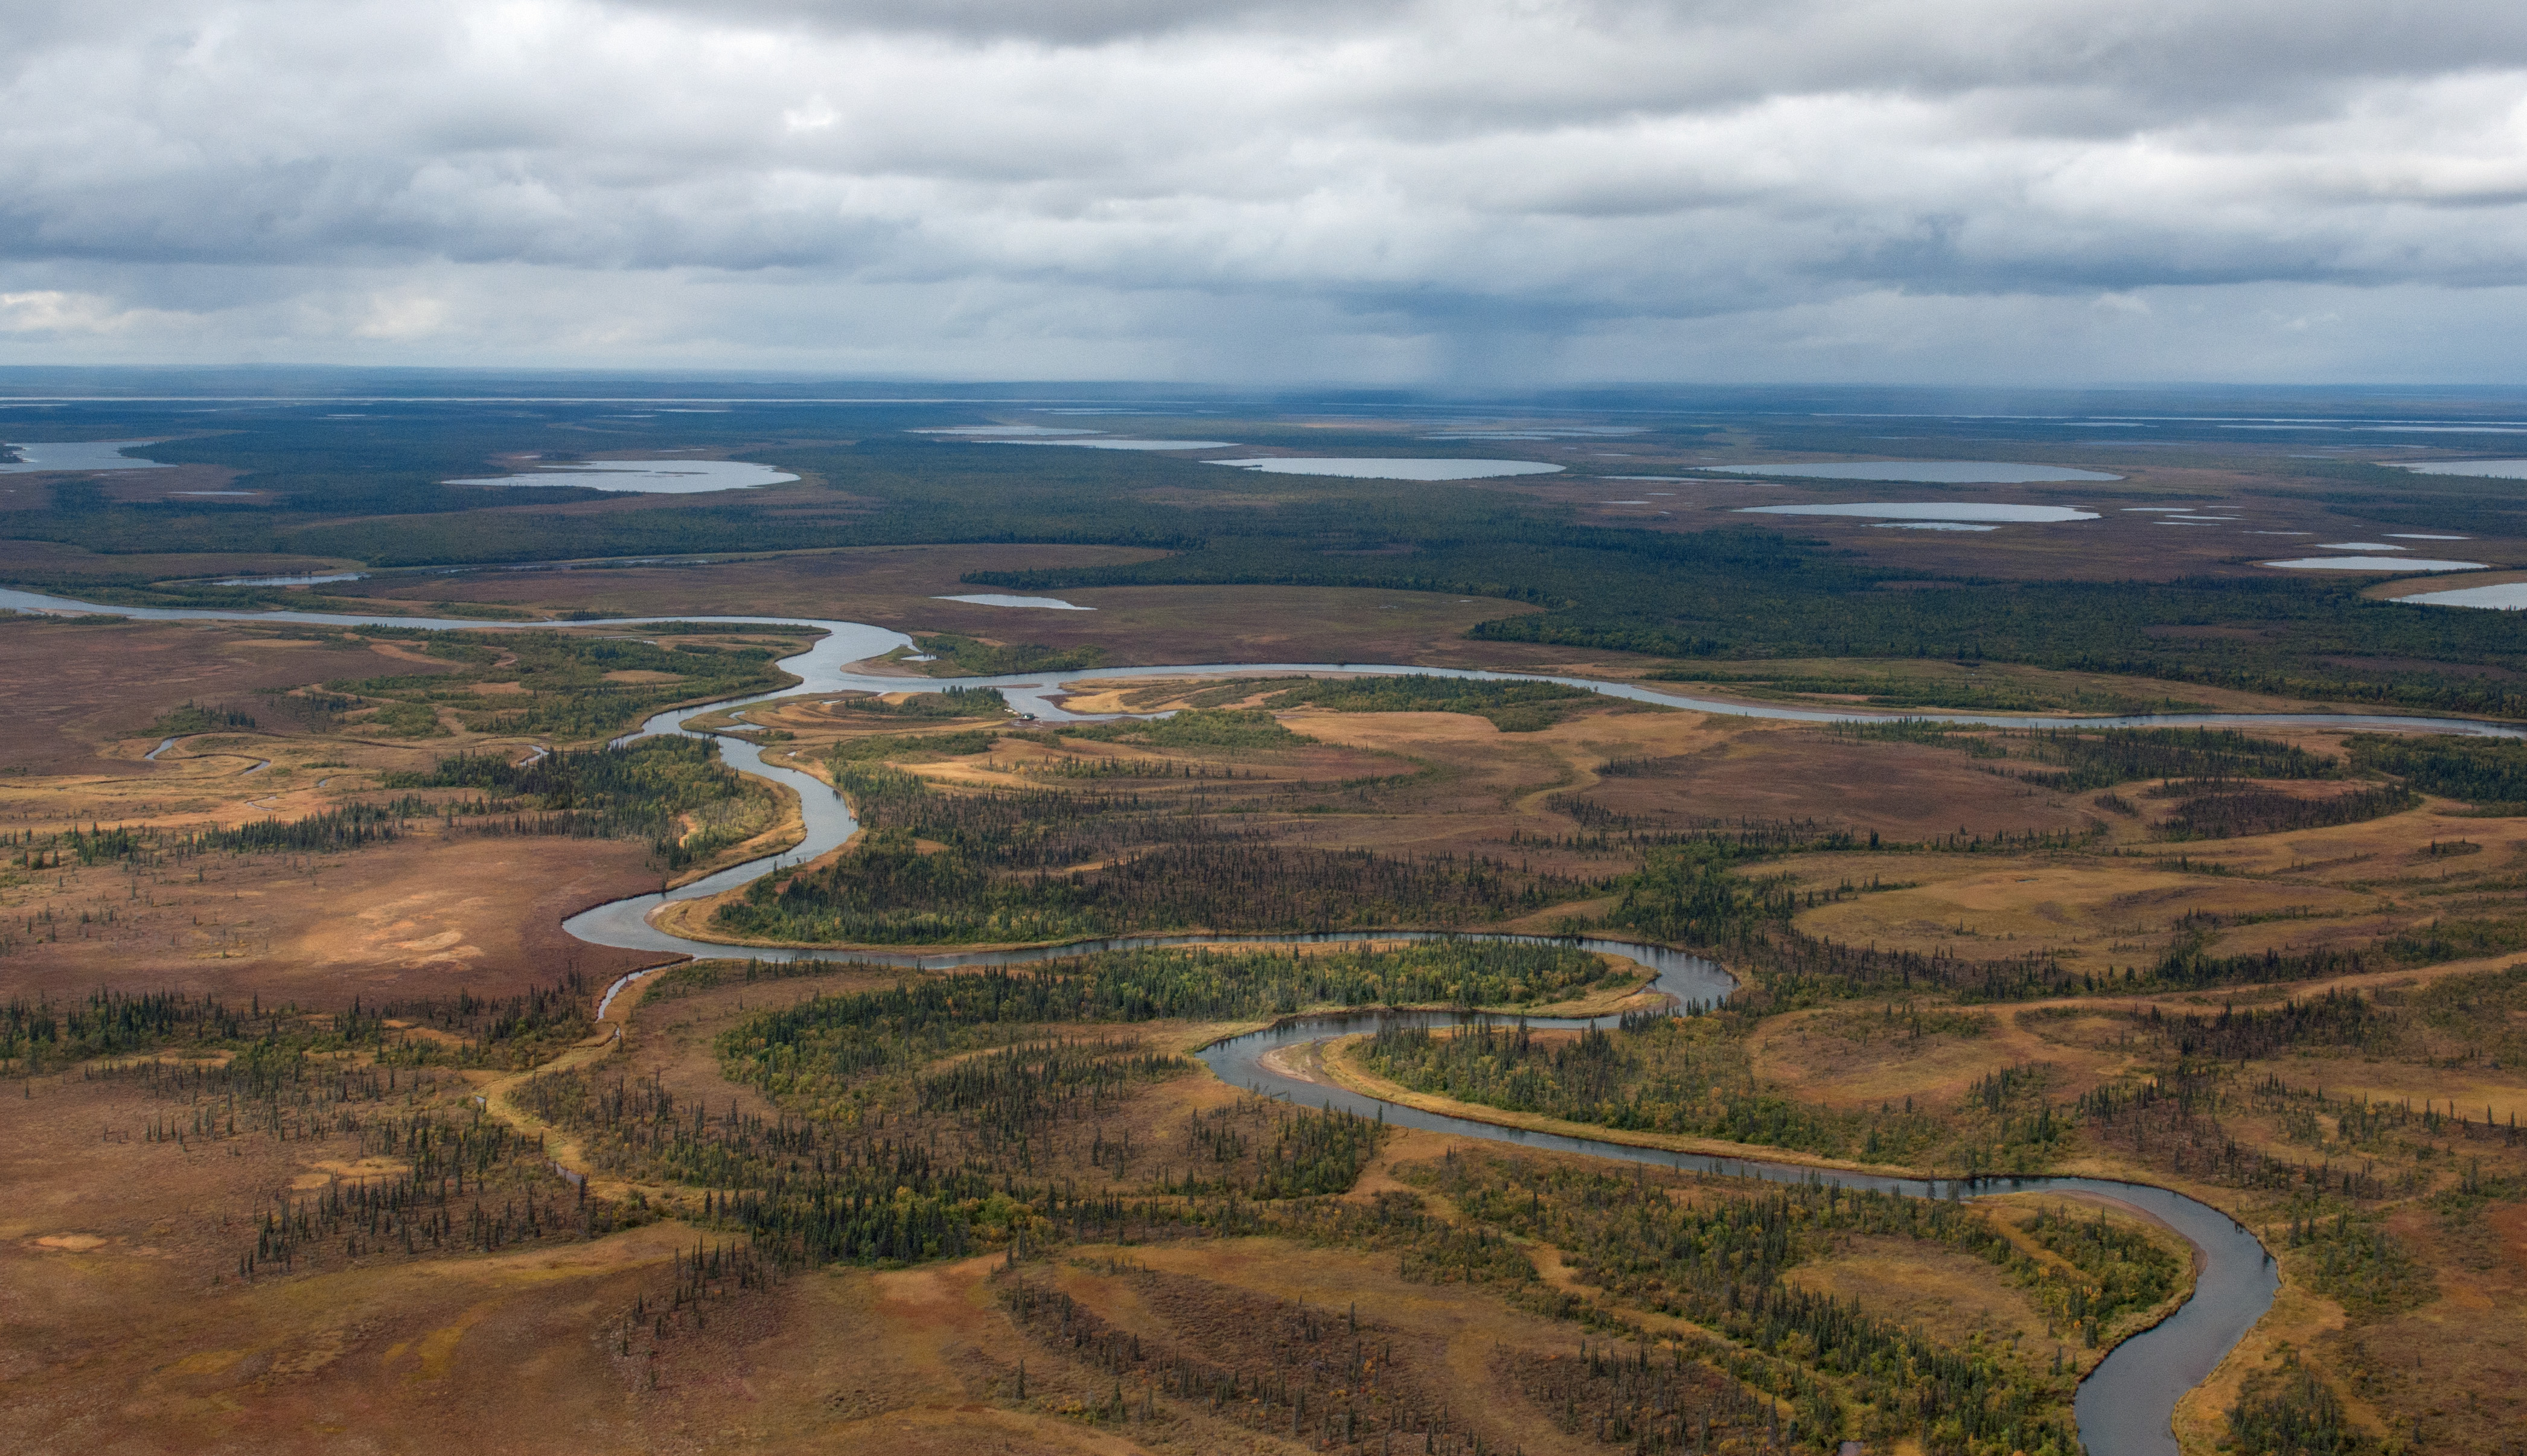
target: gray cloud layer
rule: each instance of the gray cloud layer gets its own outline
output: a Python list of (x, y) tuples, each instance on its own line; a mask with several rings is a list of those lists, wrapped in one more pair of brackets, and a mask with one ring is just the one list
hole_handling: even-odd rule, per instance
[(731, 364), (963, 374), (1399, 378), (2514, 378), (2527, 244), (2527, 8), (2460, 0), (2419, 10), (2307, 0), (1947, 0), (1943, 3), (1268, 0), (1195, 8), (1150, 0), (444, 0), (429, 7), (370, 0), (96, 0), (0, 20), (0, 357)]

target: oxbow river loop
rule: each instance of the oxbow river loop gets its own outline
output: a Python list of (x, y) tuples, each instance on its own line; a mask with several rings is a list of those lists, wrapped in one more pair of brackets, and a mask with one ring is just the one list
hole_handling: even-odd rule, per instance
[[(1939, 1180), (1871, 1174), (1779, 1162), (1688, 1154), (1520, 1129), (1414, 1109), (1290, 1075), (1266, 1060), (1272, 1052), (1365, 1032), (1402, 1016), (1432, 1026), (1479, 1019), (1449, 1013), (1359, 1013), (1300, 1016), (1204, 1049), (1202, 1059), (1224, 1080), (1267, 1094), (1381, 1118), (1391, 1123), (1548, 1151), (1569, 1152), (1722, 1175), (1824, 1183), (1933, 1199), (2016, 1191), (2102, 1196), (2136, 1208), (2173, 1226), (2197, 1250), (2197, 1281), (2192, 1298), (2170, 1319), (2117, 1346), (2081, 1386), (2074, 1407), (2081, 1439), (2093, 1456), (2176, 1456), (2171, 1415), (2179, 1398), (2204, 1378), (2271, 1306), (2279, 1285), (2274, 1260), (2249, 1231), (2209, 1205), (2156, 1185), (2066, 1176)], [(1560, 676), (1385, 664), (1282, 662), (1183, 664), (959, 679), (961, 686), (999, 688), (1014, 708), (1053, 722), (1080, 720), (1057, 702), (1075, 680), (1334, 672), (1564, 683), (1633, 701), (1734, 716), (1816, 723), (1913, 717), (1983, 726), (2113, 727), (2321, 727), (2407, 730), (2509, 738), (2527, 737), (2520, 728), (2472, 720), (2379, 715), (2210, 713), (2071, 718), (1954, 713), (1867, 713), (1706, 700), (1646, 686)], [(851, 665), (911, 644), (903, 635), (866, 624), (789, 617), (655, 616), (568, 623), (501, 623), (419, 617), (106, 606), (0, 588), (0, 608), (166, 620), (239, 620), (474, 631), (692, 623), (736, 627), (803, 626), (824, 634), (809, 650), (779, 664), (802, 680), (794, 688), (713, 703), (718, 710), (803, 693), (902, 691), (921, 680), (851, 672)], [(717, 894), (839, 848), (856, 828), (849, 806), (832, 787), (808, 774), (765, 763), (756, 745), (726, 735), (697, 735), (681, 724), (705, 709), (688, 706), (656, 715), (618, 743), (657, 734), (712, 737), (730, 765), (796, 791), (805, 823), (801, 843), (784, 854), (733, 866), (674, 890), (610, 902), (569, 918), (564, 929), (587, 944), (668, 955), (721, 957), (746, 949), (672, 935), (649, 921), (659, 905)], [(1420, 938), (1396, 931), (1334, 934), (1173, 935), (1127, 936), (1015, 950), (782, 950), (782, 958), (895, 965), (929, 970), (1017, 964), (1111, 949)], [(1622, 941), (1581, 939), (1580, 947), (1626, 956), (1655, 973), (1653, 984), (1686, 1013), (1725, 998), (1737, 984), (1719, 964), (1676, 951)], [(1569, 1028), (1609, 1023), (1611, 1018), (1527, 1018), (1532, 1026)], [(645, 970), (609, 986), (598, 1012), (604, 1013)]]

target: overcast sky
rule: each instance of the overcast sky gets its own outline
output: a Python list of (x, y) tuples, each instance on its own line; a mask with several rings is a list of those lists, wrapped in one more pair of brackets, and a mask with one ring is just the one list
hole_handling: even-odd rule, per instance
[(2329, 0), (1816, 0), (1167, 3), (1163, 0), (83, 0), (0, 9), (0, 362), (321, 362), (766, 368), (858, 376), (1506, 385), (1606, 381), (2527, 381), (2527, 3), (2342, 4)]

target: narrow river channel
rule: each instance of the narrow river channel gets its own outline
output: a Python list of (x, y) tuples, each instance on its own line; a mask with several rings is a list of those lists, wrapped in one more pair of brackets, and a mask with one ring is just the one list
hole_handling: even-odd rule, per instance
[[(1372, 1030), (1401, 1015), (1433, 1026), (1481, 1019), (1444, 1013), (1363, 1013), (1302, 1016), (1205, 1048), (1201, 1058), (1225, 1081), (1295, 1101), (1381, 1117), (1390, 1123), (1507, 1143), (1731, 1176), (1829, 1183), (1934, 1199), (2022, 1190), (2116, 1198), (2162, 1221), (2192, 1242), (2198, 1252), (2195, 1293), (2172, 1318), (2117, 1346), (2081, 1386), (2074, 1407), (2081, 1439), (2093, 1456), (2176, 1456), (2171, 1413), (2270, 1308), (2278, 1289), (2277, 1268), (2256, 1238), (2223, 1212), (2167, 1188), (2085, 1177), (1987, 1178), (1972, 1183), (1847, 1172), (1788, 1163), (1686, 1154), (1513, 1128), (1413, 1109), (1282, 1073), (1264, 1060), (1271, 1052)], [(694, 735), (680, 723), (711, 708), (686, 707), (657, 714), (620, 743), (659, 733), (713, 737), (730, 766), (784, 785), (799, 795), (804, 822), (803, 841), (786, 854), (739, 864), (674, 890), (614, 901), (569, 918), (563, 928), (585, 943), (667, 955), (709, 957), (766, 953), (674, 936), (648, 920), (659, 905), (716, 894), (839, 848), (856, 827), (849, 806), (834, 788), (804, 773), (764, 763), (757, 746), (728, 735)], [(1899, 716), (1705, 700), (1633, 684), (1546, 675), (1360, 663), (1213, 663), (958, 679), (966, 687), (999, 687), (1014, 708), (1053, 722), (1077, 720), (1055, 701), (1075, 680), (1340, 672), (1565, 683), (1634, 701), (1728, 715), (1806, 722), (1870, 721)], [(911, 644), (904, 635), (863, 624), (775, 617), (658, 616), (565, 624), (577, 628), (689, 621), (740, 627), (797, 624), (825, 634), (809, 650), (779, 664), (802, 681), (795, 687), (712, 705), (722, 709), (802, 693), (904, 691), (925, 681), (851, 672), (850, 665)], [(780, 950), (777, 958), (883, 964), (929, 970), (1016, 964), (1119, 948), (1400, 939), (1395, 931), (1332, 934), (1130, 936), (1016, 950)], [(1976, 725), (2323, 727), (2403, 730), (2516, 738), (2527, 730), (2472, 720), (2377, 715), (2211, 713), (2075, 718), (1941, 713), (1901, 714)], [(425, 618), (101, 606), (0, 588), (0, 609), (118, 615), (154, 620), (239, 620), (478, 631), (559, 625)], [(1737, 984), (1720, 965), (1679, 952), (1622, 941), (1583, 939), (1577, 945), (1631, 958), (1655, 973), (1654, 985), (1687, 1012), (1725, 998)], [(606, 991), (598, 1015), (644, 974), (624, 976)], [(1529, 1025), (1573, 1028), (1610, 1020), (1537, 1018)]]

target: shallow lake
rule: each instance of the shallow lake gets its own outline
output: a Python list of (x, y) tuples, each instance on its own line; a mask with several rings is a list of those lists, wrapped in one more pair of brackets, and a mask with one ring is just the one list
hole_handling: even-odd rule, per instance
[(753, 488), (795, 482), (800, 477), (752, 462), (704, 460), (613, 460), (542, 464), (533, 473), (491, 478), (470, 478), (445, 481), (442, 485), (497, 487), (574, 487), (620, 493), (680, 494)]
[(127, 441), (8, 442), (21, 458), (15, 463), (0, 463), (0, 473), (31, 473), (51, 471), (121, 471), (171, 468), (170, 464), (126, 456), (122, 451), (158, 442), (147, 439)]
[(1424, 435), (1422, 439), (1434, 441), (1472, 440), (1543, 440), (1564, 439), (1584, 440), (1603, 439), (1610, 440), (1631, 435), (1648, 433), (1648, 427), (1537, 427), (1523, 430), (1464, 430)]
[(1236, 447), (1236, 442), (1190, 441), (1104, 437), (1075, 439), (996, 439), (984, 442), (1008, 444), (1053, 445), (1120, 450), (1152, 451), (1219, 449)]
[(1696, 467), (1723, 473), (1799, 478), (1946, 484), (2005, 484), (2050, 482), (2109, 482), (2124, 479), (2118, 475), (2057, 467), (2002, 462), (1963, 461), (1872, 461), (1864, 462), (1818, 462), (1776, 465), (1743, 465)]
[(1448, 481), (1557, 473), (1565, 468), (1557, 464), (1519, 460), (1390, 457), (1278, 457), (1204, 462), (1254, 470), (1261, 473), (1415, 481)]
[(2527, 479), (2527, 459), (2500, 459), (2493, 460), (2419, 462), (2381, 462), (2421, 474), (2485, 478)]
[(968, 595), (938, 597), (934, 599), (1015, 608), (1027, 608), (1089, 611), (1096, 608), (1072, 604), (1058, 598), (995, 594)]
[(277, 575), (228, 578), (215, 581), (212, 585), (227, 587), (295, 587), (326, 583), (362, 580), (368, 575), (363, 572), (335, 572), (292, 575)]
[(2482, 569), (2488, 564), (2469, 561), (2360, 555), (2301, 558), (2260, 562), (2263, 566), (2281, 569), (2413, 572), (2421, 573)]
[(2527, 582), (2513, 582), (2408, 596), (2395, 599), (2404, 603), (2504, 610), (2527, 610)]
[(1781, 505), (1739, 508), (1741, 513), (1877, 518), (1901, 521), (2022, 523), (2054, 523), (2099, 519), (2099, 514), (2071, 507), (1996, 502), (1852, 502), (1848, 503)]
[(977, 425), (973, 426), (920, 428), (907, 431), (912, 434), (980, 437), (1043, 437), (1095, 435), (1102, 432), (1090, 429), (1055, 427), (1032, 425)]

